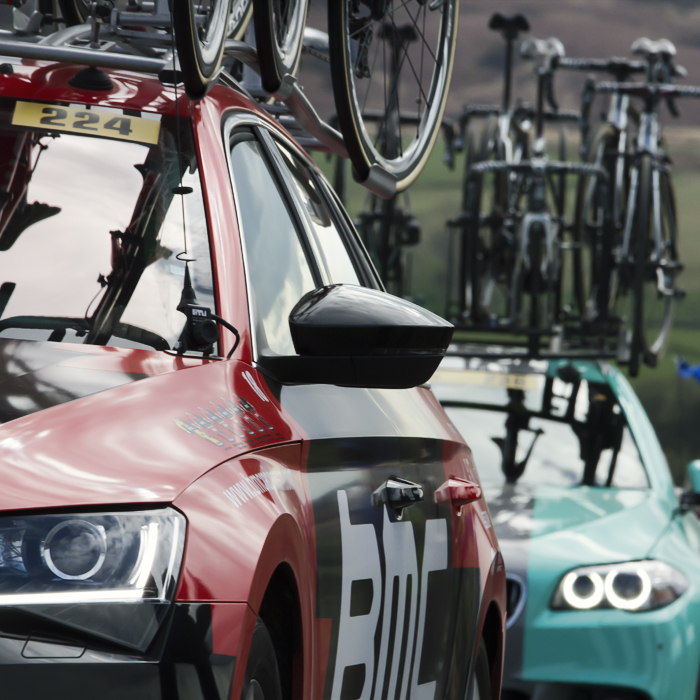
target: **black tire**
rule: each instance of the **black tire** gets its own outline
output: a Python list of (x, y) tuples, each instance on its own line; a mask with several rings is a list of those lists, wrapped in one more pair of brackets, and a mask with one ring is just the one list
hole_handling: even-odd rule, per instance
[[(386, 0), (387, 10), (379, 20), (373, 17), (367, 4), (353, 0), (334, 0), (328, 3), (328, 21), (332, 81), (337, 113), (347, 149), (358, 179), (363, 182), (369, 177), (371, 165), (377, 164), (396, 180), (398, 191), (404, 190), (414, 182), (427, 160), (440, 130), (453, 66), (459, 0), (447, 0), (431, 11), (431, 4), (422, 0)], [(414, 126), (408, 131), (401, 131), (401, 104), (412, 106), (402, 117), (414, 116)], [(391, 84), (392, 57), (396, 75), (395, 90)], [(372, 121), (364, 122), (364, 116), (372, 114)]]
[(294, 75), (297, 70), (303, 43), (303, 35), (308, 7), (308, 0), (254, 0), (255, 35), (263, 87), (270, 93), (278, 92), (285, 74)]
[[(229, 17), (231, 6), (231, 0), (206, 0), (200, 5), (195, 5), (195, 0), (172, 0), (173, 23), (176, 28), (175, 39), (185, 86), (189, 95), (194, 98), (202, 97), (205, 93), (209, 82), (216, 74), (220, 67), (226, 38), (229, 31)], [(197, 13), (207, 12), (208, 23), (198, 28), (196, 19)]]
[(671, 294), (662, 294), (658, 288), (659, 281), (658, 274), (662, 275), (665, 287), (671, 291), (675, 289), (675, 275), (671, 273), (666, 274), (655, 263), (656, 254), (655, 237), (655, 207), (660, 207), (661, 235), (660, 259), (662, 263), (678, 263), (675, 199), (668, 171), (658, 169), (659, 188), (658, 197), (654, 197), (654, 174), (657, 167), (649, 155), (644, 155), (641, 160), (639, 170), (639, 188), (635, 212), (634, 243), (635, 252), (634, 279), (634, 318), (631, 361), (638, 360), (635, 364), (630, 363), (630, 375), (635, 376), (640, 359), (653, 368), (663, 354), (671, 332), (675, 297)]
[[(611, 248), (615, 241), (607, 241), (604, 236), (605, 208), (609, 204), (604, 199), (604, 193), (596, 176), (581, 176), (578, 180), (575, 215), (573, 261), (574, 295), (581, 316), (586, 319), (595, 319), (609, 302), (601, 297), (601, 289), (607, 289), (608, 281), (603, 279), (603, 270), (609, 268), (602, 256), (611, 255)], [(611, 124), (603, 124), (595, 133), (587, 149), (586, 161), (605, 169), (609, 176), (609, 186), (615, 186), (616, 158), (620, 134)], [(621, 201), (626, 199), (626, 192), (617, 194)]]
[(491, 700), (492, 695), (491, 686), (491, 673), (487, 654), (483, 640), (480, 640), (479, 647), (473, 671), (469, 680), (467, 695), (467, 700)]
[(59, 5), (62, 16), (67, 26), (74, 26), (87, 23), (91, 10), (91, 3), (86, 0), (59, 0)]
[[(507, 311), (507, 307), (514, 255), (503, 234), (504, 221), (508, 213), (510, 197), (509, 186), (509, 176), (507, 172), (498, 172), (485, 175), (482, 181), (480, 212), (481, 219), (484, 223), (478, 226), (478, 233), (474, 242), (474, 255), (471, 268), (473, 318), (481, 322), (486, 322), (491, 315), (502, 317)], [(498, 117), (490, 116), (484, 128), (478, 160), (482, 162), (491, 160), (502, 161), (506, 159), (505, 146), (500, 137)]]
[(283, 696), (276, 653), (270, 634), (262, 620), (258, 618), (252, 637), (241, 696), (241, 700), (282, 700)]

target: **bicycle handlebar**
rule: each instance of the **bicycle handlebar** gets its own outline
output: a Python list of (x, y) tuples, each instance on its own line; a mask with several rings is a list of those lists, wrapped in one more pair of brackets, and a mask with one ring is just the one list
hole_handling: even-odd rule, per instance
[(606, 93), (614, 93), (627, 94), (633, 96), (645, 98), (650, 98), (655, 97), (668, 99), (678, 97), (700, 97), (700, 87), (686, 86), (677, 86), (673, 84), (665, 83), (617, 82), (601, 82), (595, 84), (594, 88), (595, 92)]
[(564, 174), (594, 175), (599, 177), (604, 181), (608, 181), (608, 174), (602, 167), (586, 163), (550, 162), (544, 161), (525, 161), (515, 164), (504, 161), (482, 161), (472, 166), (469, 173), (469, 177), (479, 177), (485, 174), (495, 172), (517, 172), (529, 174), (534, 172)]
[(557, 60), (557, 67), (565, 69), (586, 71), (605, 72), (615, 75), (625, 75), (637, 73), (643, 73), (648, 69), (644, 62), (615, 57), (608, 59), (586, 59), (562, 57)]

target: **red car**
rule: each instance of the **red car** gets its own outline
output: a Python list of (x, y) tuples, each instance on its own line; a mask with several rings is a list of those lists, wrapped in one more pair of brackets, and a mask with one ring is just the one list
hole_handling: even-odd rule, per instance
[(51, 698), (150, 699), (453, 698), (499, 696), (504, 643), (505, 583), (503, 562), (468, 447), (425, 384), (452, 336), (448, 323), (385, 292), (342, 208), (315, 166), (284, 129), (227, 76), (199, 103), (154, 76), (58, 63), (7, 60), (0, 65), (0, 655), (2, 700)]

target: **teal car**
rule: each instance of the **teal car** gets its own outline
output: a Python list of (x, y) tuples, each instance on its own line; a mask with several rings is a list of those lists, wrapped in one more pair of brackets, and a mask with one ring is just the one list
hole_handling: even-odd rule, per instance
[(507, 641), (503, 685), (503, 700), (689, 700), (697, 698), (700, 651), (700, 524), (694, 508), (700, 501), (700, 462), (689, 465), (689, 490), (683, 493), (674, 488), (668, 465), (653, 429), (635, 393), (620, 372), (605, 362), (583, 361), (482, 360), (448, 356), (430, 382), (434, 392), (469, 445), (490, 510), (490, 520), (501, 545), (508, 579)]

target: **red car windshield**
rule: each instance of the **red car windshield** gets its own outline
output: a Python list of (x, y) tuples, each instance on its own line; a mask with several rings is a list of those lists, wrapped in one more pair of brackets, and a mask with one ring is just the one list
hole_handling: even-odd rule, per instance
[(186, 250), (193, 284), (200, 304), (214, 308), (211, 260), (201, 186), (190, 121), (179, 118), (180, 139), (175, 118), (151, 114), (0, 99), (0, 337), (163, 349), (175, 348), (185, 323), (185, 316), (177, 311), (184, 280), (185, 263), (176, 257)]

